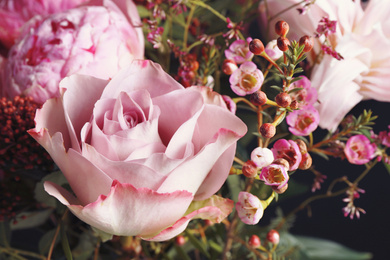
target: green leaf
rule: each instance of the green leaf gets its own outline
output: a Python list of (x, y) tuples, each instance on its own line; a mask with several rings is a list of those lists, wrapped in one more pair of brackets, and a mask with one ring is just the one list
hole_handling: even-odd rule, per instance
[(328, 259), (337, 260), (350, 260), (352, 259), (357, 260), (361, 260), (372, 259), (372, 253), (362, 252), (356, 251), (346, 247), (345, 246), (332, 241), (318, 238), (302, 236), (295, 236), (295, 240), (296, 239), (301, 250), (307, 254), (311, 260), (330, 260)]
[(191, 259), (181, 246), (179, 246), (175, 244), (174, 247), (177, 253), (177, 255), (181, 258), (179, 259), (187, 260), (191, 260)]
[(210, 259), (210, 255), (208, 251), (207, 250), (207, 245), (205, 244), (194, 236), (192, 233), (187, 230), (186, 229), (185, 233), (189, 239), (189, 240), (193, 245), (196, 248), (204, 255), (209, 259)]
[(62, 223), (61, 228), (61, 242), (63, 250), (65, 254), (66, 259), (69, 260), (73, 260), (72, 254), (70, 248), (67, 236), (65, 231), (65, 227)]
[(383, 159), (382, 161), (383, 163), (385, 168), (388, 172), (390, 175), (390, 164), (387, 164)]
[(53, 210), (54, 209), (47, 209), (43, 210), (39, 210), (28, 212), (23, 212), (17, 215), (16, 219), (18, 219), (18, 221), (14, 223), (11, 223), (11, 229), (13, 230), (17, 230), (31, 228), (39, 226), (46, 222), (46, 221), (50, 216)]
[(9, 247), (9, 242), (11, 238), (11, 234), (10, 223), (7, 221), (0, 221), (0, 245), (5, 247)]

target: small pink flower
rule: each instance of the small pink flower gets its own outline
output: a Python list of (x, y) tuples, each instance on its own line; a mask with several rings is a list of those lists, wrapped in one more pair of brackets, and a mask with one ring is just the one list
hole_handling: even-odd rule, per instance
[(276, 189), (280, 189), (287, 185), (289, 178), (289, 176), (286, 169), (283, 165), (277, 164), (272, 164), (268, 166), (263, 168), (259, 177), (260, 179), (264, 181), (266, 185), (273, 186), (277, 187), (276, 188)]
[(229, 49), (225, 50), (225, 55), (227, 59), (229, 59), (234, 60), (237, 64), (241, 64), (247, 61), (251, 61), (254, 55), (249, 49), (249, 43), (253, 40), (250, 37), (245, 40), (240, 39), (235, 41), (230, 45)]
[(286, 121), (289, 126), (289, 131), (293, 134), (299, 136), (306, 136), (313, 132), (318, 126), (320, 118), (318, 112), (315, 108), (311, 106), (308, 106), (300, 110), (295, 110), (292, 112), (290, 112), (286, 118)]
[(316, 30), (316, 37), (320, 37), (321, 35), (325, 35), (326, 37), (330, 34), (332, 34), (336, 32), (337, 20), (331, 20), (327, 17), (323, 17), (319, 22), (318, 26)]
[(274, 60), (278, 60), (283, 54), (283, 52), (278, 48), (277, 44), (277, 40), (271, 40), (265, 47), (265, 51), (268, 56), (272, 59)]
[(251, 154), (251, 160), (255, 163), (258, 168), (262, 168), (267, 166), (271, 164), (274, 160), (274, 156), (271, 150), (267, 148), (258, 147), (254, 149)]
[(256, 92), (261, 86), (264, 80), (263, 74), (257, 67), (255, 63), (248, 61), (240, 65), (238, 69), (234, 71), (229, 80), (232, 89), (237, 95), (242, 96)]
[(292, 140), (280, 139), (274, 143), (274, 144), (272, 149), (271, 149), (274, 155), (275, 159), (280, 158), (282, 158), (288, 161), (289, 163), (290, 168), (287, 170), (291, 171), (296, 170), (299, 166), (300, 163), (302, 159), (302, 155), (298, 146), (297, 143)]
[[(390, 147), (390, 132), (388, 131), (381, 131), (378, 136), (379, 139), (382, 145), (385, 145), (386, 147)], [(389, 128), (390, 130), (390, 125)]]
[(360, 134), (361, 135), (356, 135), (349, 138), (344, 149), (344, 152), (349, 162), (353, 164), (357, 164), (359, 165), (364, 164), (368, 162), (375, 157), (376, 147), (376, 145), (371, 143), (369, 139), (365, 136)]
[(240, 192), (238, 196), (238, 201), (236, 204), (236, 208), (239, 218), (246, 224), (250, 225), (254, 225), (258, 223), (262, 217), (264, 212), (264, 209), (262, 204), (259, 198), (247, 192)]
[(303, 108), (308, 105), (314, 105), (317, 101), (318, 95), (317, 90), (313, 87), (312, 86), (310, 81), (307, 77), (303, 76), (301, 76), (303, 77), (299, 80), (290, 85), (289, 89), (290, 91), (296, 88), (301, 88), (301, 90), (293, 92), (290, 93), (291, 98), (297, 100), (299, 105), (299, 108)]

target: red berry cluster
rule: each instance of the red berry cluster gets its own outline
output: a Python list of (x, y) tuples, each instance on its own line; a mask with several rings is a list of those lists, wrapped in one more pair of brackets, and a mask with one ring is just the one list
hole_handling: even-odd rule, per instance
[(50, 170), (53, 168), (54, 164), (48, 153), (27, 133), (27, 130), (34, 128), (34, 122), (35, 112), (39, 105), (33, 102), (31, 97), (21, 97), (17, 96), (12, 100), (8, 100), (5, 98), (0, 98), (0, 167), (6, 172), (15, 172), (21, 170), (29, 170), (35, 168), (46, 170)]
[(189, 53), (191, 54), (185, 54), (181, 56), (180, 57), (180, 65), (178, 71), (178, 73), (176, 79), (185, 87), (190, 87), (190, 86), (195, 84), (197, 72), (199, 68), (199, 63), (197, 60), (197, 56), (194, 54)]

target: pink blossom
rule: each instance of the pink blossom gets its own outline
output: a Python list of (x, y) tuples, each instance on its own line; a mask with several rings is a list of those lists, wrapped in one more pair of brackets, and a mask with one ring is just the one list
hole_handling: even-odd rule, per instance
[[(386, 147), (390, 147), (390, 131), (385, 131), (381, 131), (378, 136), (379, 139), (382, 145), (385, 145)], [(388, 126), (389, 130), (390, 130), (390, 126)]]
[(264, 80), (263, 74), (257, 67), (255, 63), (249, 61), (240, 65), (238, 69), (233, 72), (229, 79), (230, 85), (231, 83), (231, 88), (237, 95), (242, 96), (256, 92), (261, 86)]
[[(361, 5), (361, 1), (349, 1), (330, 0), (326, 1), (316, 1), (307, 11), (305, 15), (297, 15), (296, 10), (292, 9), (275, 18), (271, 24), (281, 18), (289, 23), (290, 27), (289, 38), (296, 39), (305, 34), (312, 35), (316, 30), (319, 21), (324, 17), (337, 22), (335, 33), (328, 36), (329, 48), (335, 51), (334, 56), (338, 53), (345, 59), (338, 60), (328, 55), (324, 55), (322, 61), (315, 55), (321, 51), (322, 37), (316, 39), (314, 49), (309, 56), (311, 62), (317, 59), (318, 63), (312, 63), (313, 67), (311, 78), (313, 86), (317, 88), (319, 102), (316, 106), (320, 115), (320, 127), (334, 131), (345, 116), (356, 104), (365, 99), (372, 99), (386, 102), (390, 102), (390, 88), (388, 87), (390, 66), (390, 51), (390, 27), (388, 23), (390, 14), (390, 1), (376, 0), (370, 0), (364, 11)], [(302, 2), (299, 0), (269, 0), (268, 5), (268, 15), (272, 16), (289, 6)], [(265, 19), (264, 4), (261, 4), (262, 19)], [(263, 28), (268, 23), (264, 20)]]
[(292, 171), (297, 169), (302, 159), (302, 156), (299, 148), (296, 142), (292, 141), (294, 140), (278, 139), (274, 144), (272, 150), (275, 159), (280, 158), (286, 159), (289, 164), (289, 171)]
[(258, 223), (262, 217), (264, 212), (264, 209), (262, 204), (259, 198), (252, 194), (247, 192), (240, 192), (238, 196), (238, 201), (236, 204), (236, 208), (239, 218), (246, 224), (250, 225), (254, 225)]
[(301, 90), (292, 92), (290, 94), (291, 98), (298, 101), (298, 105), (301, 109), (309, 105), (313, 105), (317, 102), (317, 98), (318, 96), (316, 88), (312, 87), (310, 80), (305, 76), (301, 76), (301, 79), (297, 81), (290, 85), (289, 89), (290, 91), (296, 88), (302, 88)]
[(212, 195), (220, 189), (228, 176), (235, 155), (236, 141), (246, 133), (246, 125), (237, 117), (220, 105), (207, 103), (201, 93), (196, 89), (190, 88), (186, 89), (165, 72), (159, 65), (149, 61), (136, 60), (129, 66), (121, 70), (110, 80), (99, 79), (88, 75), (72, 75), (61, 81), (61, 97), (47, 100), (41, 109), (37, 110), (35, 119), (36, 125), (29, 132), (48, 152), (66, 177), (75, 196), (56, 184), (49, 182), (45, 182), (45, 190), (65, 205), (81, 220), (107, 233), (124, 236), (139, 236), (144, 239), (160, 241), (169, 239), (182, 232), (193, 218), (209, 219), (214, 222), (219, 222), (229, 214), (233, 207), (233, 201)]
[(21, 27), (32, 18), (37, 15), (44, 16), (56, 13), (61, 12), (74, 7), (88, 0), (42, 0), (38, 1), (24, 0), (2, 0), (0, 3), (0, 15), (3, 19), (0, 19), (0, 39), (1, 43), (3, 43), (5, 47), (9, 48), (13, 45), (15, 41), (20, 35), (21, 31)]
[(277, 60), (281, 57), (283, 56), (283, 51), (280, 50), (277, 45), (277, 40), (273, 40), (269, 42), (268, 42), (266, 46), (265, 47), (265, 51), (268, 56), (272, 59), (276, 61)]
[(250, 37), (245, 40), (237, 40), (232, 43), (229, 47), (230, 48), (225, 50), (225, 55), (227, 59), (234, 60), (237, 64), (241, 64), (247, 61), (251, 61), (254, 55), (249, 49), (249, 43), (253, 40)]
[(271, 164), (274, 160), (274, 156), (271, 150), (267, 148), (259, 147), (258, 147), (254, 149), (251, 154), (251, 160), (255, 163), (258, 168), (262, 168), (267, 166)]
[(142, 59), (144, 54), (144, 43), (142, 30), (139, 26), (140, 22), (136, 7), (132, 2), (120, 2), (123, 6), (116, 6), (113, 1), (105, 0), (103, 6), (83, 6), (51, 15), (45, 18), (35, 19), (35, 24), (15, 44), (10, 50), (7, 63), (5, 66), (3, 95), (11, 97), (22, 94), (33, 97), (35, 101), (42, 104), (49, 98), (59, 96), (59, 82), (65, 77), (76, 73), (85, 74), (109, 80), (121, 68), (127, 66), (134, 58)]
[(353, 164), (357, 164), (359, 165), (367, 163), (372, 159), (375, 157), (376, 147), (376, 145), (370, 142), (370, 141), (366, 136), (359, 134), (361, 135), (356, 135), (349, 138), (344, 149), (344, 152), (349, 162)]
[(289, 178), (289, 176), (286, 169), (283, 165), (277, 164), (271, 164), (271, 165), (264, 167), (261, 172), (259, 176), (260, 180), (264, 181), (266, 185), (273, 186), (275, 186), (276, 189), (280, 189), (287, 185)]
[(299, 136), (306, 136), (313, 132), (318, 126), (320, 119), (318, 111), (312, 106), (307, 106), (303, 108), (298, 110), (295, 110), (289, 113), (286, 118), (286, 121), (289, 126), (289, 131), (293, 134)]

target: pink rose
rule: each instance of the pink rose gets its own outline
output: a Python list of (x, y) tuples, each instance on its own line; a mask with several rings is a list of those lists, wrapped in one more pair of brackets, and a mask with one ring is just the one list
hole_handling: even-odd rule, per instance
[(19, 37), (21, 31), (21, 27), (28, 21), (35, 16), (38, 15), (46, 16), (46, 15), (60, 12), (74, 7), (88, 0), (42, 0), (38, 1), (24, 0), (2, 0), (0, 3), (0, 15), (3, 19), (0, 19), (0, 40), (4, 45), (5, 47), (9, 48), (14, 44), (15, 39)]
[[(272, 32), (272, 26), (279, 18), (288, 22), (290, 26), (288, 37), (296, 40), (304, 34), (312, 35), (324, 23), (319, 23), (325, 16), (331, 21), (338, 21), (330, 24), (328, 39), (331, 48), (340, 54), (344, 59), (338, 60), (331, 55), (325, 54), (322, 60), (318, 59), (312, 70), (311, 77), (312, 85), (317, 88), (319, 102), (316, 107), (320, 115), (320, 127), (333, 131), (349, 111), (362, 100), (369, 99), (390, 102), (390, 89), (388, 85), (390, 78), (389, 69), (390, 71), (390, 50), (390, 28), (389, 24), (390, 6), (390, 1), (376, 0), (370, 0), (364, 10), (360, 1), (350, 1), (329, 0), (325, 1), (317, 1), (307, 9), (305, 13), (301, 15), (293, 8), (275, 18), (269, 26)], [(305, 3), (299, 0), (271, 0), (266, 2), (269, 8), (267, 15), (274, 16), (291, 5), (301, 3), (297, 8), (303, 8)], [(309, 60), (315, 60), (317, 55), (320, 51), (325, 35), (316, 39), (314, 49), (309, 55)], [(265, 18), (265, 7), (263, 3), (260, 7), (261, 17)]]
[(102, 6), (82, 6), (49, 16), (45, 19), (36, 19), (35, 24), (26, 33), (10, 50), (5, 70), (4, 87), (4, 96), (13, 97), (21, 94), (33, 97), (36, 102), (43, 104), (48, 98), (60, 96), (58, 84), (62, 78), (76, 73), (85, 74), (105, 79), (111, 78), (119, 69), (129, 65), (134, 58), (142, 59), (144, 54), (144, 42), (141, 28), (133, 27), (141, 23), (135, 5), (130, 1), (120, 3), (124, 6), (116, 6), (111, 0), (104, 0)]
[(344, 152), (349, 162), (353, 164), (357, 164), (359, 165), (367, 163), (372, 159), (375, 157), (376, 147), (376, 145), (371, 143), (369, 139), (366, 136), (362, 135), (356, 135), (349, 138), (344, 149)]
[(149, 61), (134, 61), (131, 66), (122, 70), (109, 81), (84, 75), (75, 75), (65, 78), (61, 83), (61, 97), (48, 100), (36, 114), (36, 128), (28, 131), (50, 154), (67, 179), (76, 197), (54, 183), (46, 182), (45, 187), (47, 192), (58, 199), (83, 221), (109, 234), (140, 237), (152, 240), (166, 240), (182, 232), (192, 218), (201, 218), (219, 222), (232, 210), (233, 202), (213, 195), (222, 185), (227, 177), (235, 155), (236, 141), (246, 133), (246, 125), (225, 107), (206, 102), (197, 88), (185, 88), (164, 72), (160, 66)]

